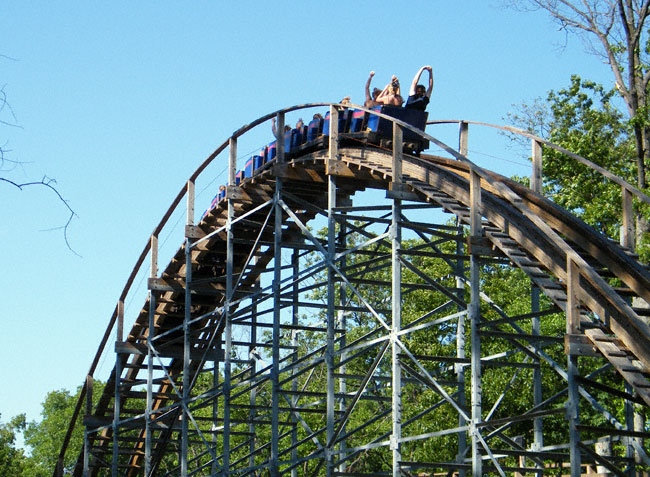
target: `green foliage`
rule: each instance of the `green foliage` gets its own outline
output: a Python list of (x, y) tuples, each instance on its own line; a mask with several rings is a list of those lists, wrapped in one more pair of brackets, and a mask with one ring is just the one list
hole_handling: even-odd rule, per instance
[[(629, 135), (629, 129), (621, 114), (612, 104), (616, 90), (606, 91), (602, 86), (589, 81), (584, 81), (574, 75), (568, 88), (549, 93), (548, 102), (551, 112), (548, 140), (585, 158), (634, 184), (637, 173), (633, 145)], [(599, 173), (550, 148), (544, 148), (544, 180), (545, 192), (557, 203), (580, 217), (595, 228), (611, 237), (617, 237), (621, 221), (621, 188), (605, 178)]]
[(25, 464), (26, 458), (22, 449), (15, 448), (16, 432), (22, 430), (25, 425), (25, 414), (14, 417), (8, 424), (0, 424), (0, 477), (14, 477), (22, 474)]
[[(24, 433), (25, 442), (31, 449), (31, 461), (33, 476), (44, 476), (51, 475), (56, 465), (57, 458), (77, 401), (77, 396), (73, 395), (67, 390), (58, 390), (48, 393), (42, 405), (41, 422), (33, 421), (28, 423)], [(69, 454), (70, 460), (66, 463), (70, 465), (75, 461), (83, 441), (83, 426), (77, 426), (77, 431), (71, 440)]]
[[(53, 474), (63, 441), (81, 390), (80, 386), (74, 395), (64, 389), (49, 392), (42, 404), (41, 421), (26, 422), (24, 415), (18, 416), (19, 426), (15, 427), (23, 432), (24, 442), (29, 452), (29, 456), (25, 457), (22, 466), (22, 473), (18, 472), (14, 476), (20, 475), (32, 477), (49, 477)], [(71, 469), (75, 464), (83, 445), (83, 425), (77, 425), (70, 440), (64, 463), (65, 469)], [(93, 389), (93, 400), (96, 404), (103, 389), (103, 383), (95, 382)], [(84, 416), (80, 415), (78, 424)], [(82, 409), (82, 415), (85, 410), (85, 405)]]

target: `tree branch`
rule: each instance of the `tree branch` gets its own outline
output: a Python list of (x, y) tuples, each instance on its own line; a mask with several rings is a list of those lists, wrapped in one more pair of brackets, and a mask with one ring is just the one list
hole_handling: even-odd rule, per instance
[(4, 182), (13, 186), (22, 191), (24, 188), (32, 186), (43, 186), (51, 190), (58, 198), (61, 203), (63, 203), (69, 212), (68, 218), (64, 226), (44, 230), (46, 231), (57, 230), (63, 230), (64, 240), (69, 250), (80, 258), (81, 256), (71, 246), (68, 237), (68, 228), (73, 219), (77, 215), (60, 193), (54, 185), (57, 181), (44, 175), (43, 180), (39, 181), (20, 183), (11, 180), (4, 177), (0, 177), (0, 182)]

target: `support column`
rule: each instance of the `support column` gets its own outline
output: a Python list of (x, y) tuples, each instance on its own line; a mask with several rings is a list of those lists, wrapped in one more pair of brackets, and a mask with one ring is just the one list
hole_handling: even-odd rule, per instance
[[(570, 448), (570, 468), (572, 477), (580, 477), (581, 473), (581, 457), (578, 445), (580, 441), (580, 436), (577, 426), (579, 423), (579, 393), (577, 379), (576, 379), (579, 374), (578, 365), (578, 357), (574, 355), (569, 354), (567, 359), (568, 395), (568, 400), (566, 406), (566, 416), (569, 426)], [(567, 309), (566, 313), (567, 325), (567, 334), (571, 335), (579, 333), (579, 306), (577, 294), (579, 283), (579, 272), (575, 263), (570, 257), (567, 257)]]
[[(271, 441), (270, 476), (274, 477), (279, 475), (279, 407), (280, 391), (279, 376), (281, 308), (280, 309), (282, 270), (282, 221), (283, 211), (281, 206), (282, 190), (282, 180), (276, 176), (276, 185), (274, 199), (275, 229), (274, 238), (274, 276), (272, 285), (274, 309), (273, 314), (272, 343), (272, 357), (271, 380), (272, 387)], [(284, 161), (284, 114), (280, 113), (277, 118), (276, 127), (276, 144), (277, 156), (276, 160), (279, 164)]]
[[(638, 404), (634, 405), (634, 426), (633, 428), (635, 432), (645, 432), (645, 418), (644, 407)], [(641, 464), (642, 462), (641, 454), (635, 450), (635, 464)], [(634, 439), (638, 445), (642, 448), (644, 448), (644, 439), (640, 437)]]
[[(150, 287), (149, 294), (149, 312), (147, 338), (147, 374), (146, 397), (145, 424), (145, 456), (144, 460), (145, 470), (145, 476), (150, 476), (152, 468), (151, 469), (152, 434), (151, 417), (153, 405), (153, 385), (154, 345), (153, 341), (155, 333), (156, 293)], [(150, 248), (151, 264), (150, 277), (154, 280), (157, 276), (158, 266), (157, 262), (158, 248), (158, 236), (152, 235), (150, 241)]]
[[(629, 437), (625, 437), (625, 444), (626, 450), (625, 454), (627, 459), (626, 472), (629, 477), (636, 477), (635, 464), (635, 455), (636, 453), (633, 444), (634, 437)], [(630, 431), (634, 431), (634, 408), (635, 404), (626, 400), (624, 404), (626, 430)], [(634, 389), (627, 381), (625, 384), (625, 390), (633, 396), (635, 392)]]
[[(250, 391), (249, 400), (250, 409), (249, 412), (249, 430), (250, 434), (249, 445), (249, 466), (252, 467), (255, 465), (255, 458), (254, 453), (256, 446), (256, 426), (254, 421), (256, 414), (256, 399), (257, 387), (253, 386)], [(255, 299), (252, 304), (251, 317), (250, 346), (249, 345), (250, 372), (251, 376), (255, 375), (257, 371), (257, 360), (253, 353), (259, 352), (256, 348), (257, 338), (257, 305)], [(255, 291), (258, 291), (260, 287), (260, 281), (258, 277), (255, 283)], [(258, 258), (253, 258), (252, 265), (256, 264)]]
[[(113, 430), (113, 442), (112, 465), (112, 477), (118, 477), (119, 451), (119, 444), (118, 440), (119, 434), (120, 406), (120, 385), (122, 369), (121, 363), (122, 357), (120, 353), (116, 352), (115, 376)], [(124, 305), (124, 304), (120, 299), (117, 306), (117, 323), (116, 342), (120, 344), (123, 340)]]
[[(480, 267), (479, 258), (471, 249), (470, 264), (470, 297), (469, 316), (471, 327), (471, 417), (472, 421), (470, 427), (472, 439), (472, 468), (474, 477), (482, 477), (482, 463), (481, 446), (478, 434), (479, 430), (477, 426), (482, 420), (481, 346), (479, 334), (480, 314)], [(470, 240), (479, 240), (482, 236), (481, 211), (482, 207), (480, 178), (475, 171), (471, 169), (470, 178), (470, 199), (471, 203)]]
[(189, 417), (186, 408), (188, 404), (190, 380), (189, 378), (190, 366), (190, 357), (191, 341), (190, 343), (191, 299), (192, 265), (191, 254), (191, 243), (189, 238), (185, 238), (185, 302), (184, 300), (185, 310), (183, 324), (183, 364), (182, 387), (181, 428), (181, 438), (180, 459), (181, 477), (187, 477), (188, 473)]
[[(191, 341), (191, 307), (192, 303), (191, 298), (192, 274), (192, 239), (186, 235), (185, 244), (185, 295), (184, 306), (185, 308), (183, 326), (183, 361), (182, 392), (181, 447), (180, 451), (181, 477), (187, 477), (188, 473), (189, 422), (190, 377)], [(187, 215), (186, 222), (188, 226), (193, 225), (194, 205), (194, 183), (189, 181), (187, 185)]]
[[(541, 404), (543, 399), (542, 394), (542, 384), (541, 361), (538, 357), (534, 358), (533, 379), (533, 403), (536, 409)], [(533, 451), (541, 451), (544, 444), (543, 439), (543, 420), (540, 416), (533, 420)], [(531, 283), (531, 312), (536, 313), (540, 312), (540, 289)], [(532, 317), (532, 336), (538, 336), (541, 334), (541, 321), (539, 316)]]
[[(89, 475), (90, 444), (90, 434), (89, 429), (90, 425), (86, 423), (84, 431), (83, 456), (83, 477), (88, 477)], [(86, 380), (86, 416), (91, 416), (92, 412), (93, 381), (93, 377), (91, 375), (87, 375)]]
[[(343, 335), (340, 340), (340, 348), (346, 348), (346, 340), (347, 326), (346, 313), (344, 309), (347, 299), (346, 284), (341, 282), (339, 285), (339, 304), (341, 308), (338, 312), (338, 323), (339, 329), (343, 330)], [(342, 219), (339, 224), (339, 234), (337, 242), (341, 249), (346, 249), (347, 238), (346, 235), (347, 233), (345, 219)], [(345, 377), (342, 377), (339, 382), (339, 391), (342, 396), (345, 396), (347, 392), (347, 385)], [(342, 440), (340, 444), (340, 460), (345, 459), (347, 446), (346, 440)], [(347, 403), (346, 399), (342, 399), (339, 408), (342, 414), (347, 410)], [(337, 470), (343, 473), (347, 471), (347, 462), (342, 462)], [(338, 265), (340, 270), (345, 270), (346, 264), (345, 255), (340, 261)], [(346, 372), (346, 365), (342, 364), (339, 369), (339, 373), (344, 376)], [(347, 354), (343, 352), (340, 359), (343, 363), (347, 359)], [(345, 434), (346, 430), (346, 424), (341, 428), (341, 433)]]
[[(233, 291), (234, 254), (232, 225), (235, 212), (232, 194), (227, 194), (227, 201), (228, 212), (226, 226), (226, 285), (224, 305), (224, 320), (225, 324), (224, 335), (224, 369), (223, 392), (224, 399), (223, 420), (224, 424), (223, 431), (223, 450), (222, 475), (229, 475), (230, 462), (231, 389), (232, 363), (232, 321), (230, 307)], [(231, 191), (236, 184), (237, 138), (231, 137), (229, 147), (229, 187)]]
[[(299, 324), (299, 293), (300, 285), (296, 278), (300, 272), (299, 264), (300, 250), (294, 249), (292, 256), (292, 267), (294, 283), (292, 297), (293, 297), (292, 310), (292, 324), (295, 328), (291, 330), (292, 363), (296, 362), (298, 358), (298, 332), (296, 328)], [(298, 443), (298, 420), (292, 411), (291, 416), (292, 429), (291, 434), (291, 444), (292, 448), (291, 455), (291, 459), (294, 464), (298, 458), (297, 441)], [(295, 409), (298, 404), (298, 379), (294, 377), (291, 383), (291, 407)], [(291, 477), (298, 477), (298, 467), (293, 467), (291, 471)], [(293, 369), (291, 373), (295, 375), (298, 370)]]
[[(327, 325), (326, 352), (327, 382), (326, 413), (326, 441), (331, 444), (334, 433), (335, 407), (334, 349), (335, 311), (335, 281), (334, 272), (331, 266), (328, 269)], [(336, 249), (335, 236), (336, 223), (333, 210), (336, 206), (336, 177), (330, 174), (328, 177), (328, 261), (333, 264)], [(333, 472), (333, 461), (332, 448), (326, 448), (327, 470), (327, 475), (330, 476)]]
[[(465, 392), (466, 388), (466, 380), (465, 375), (466, 365), (464, 362), (460, 362), (455, 365), (455, 372), (457, 381), (458, 403), (461, 408), (465, 409), (467, 404)], [(467, 317), (465, 314), (458, 316), (457, 331), (457, 358), (464, 361), (466, 357), (466, 348), (465, 321)], [(457, 297), (461, 300), (465, 301), (464, 282), (464, 265), (463, 261), (459, 259), (456, 263), (456, 286), (459, 290)], [(468, 153), (468, 124), (462, 121), (459, 125), (459, 153), (467, 157)], [(463, 464), (467, 451), (467, 431), (462, 431), (458, 433), (458, 453), (456, 459), (459, 464)], [(456, 224), (459, 228), (456, 245), (456, 252), (459, 257), (464, 254), (463, 243), (463, 232), (459, 218), (456, 218)], [(458, 422), (459, 427), (467, 426), (467, 420), (459, 413)], [(458, 472), (460, 477), (466, 477), (466, 470), (462, 467)], [(465, 311), (463, 307), (459, 305), (457, 308), (457, 312)]]
[[(456, 342), (457, 350), (457, 357), (460, 361), (455, 365), (455, 370), (458, 396), (457, 400), (459, 405), (462, 409), (466, 408), (467, 402), (465, 393), (466, 387), (466, 380), (465, 375), (466, 365), (464, 361), (466, 357), (466, 345), (465, 326), (466, 314), (460, 314), (458, 318)], [(459, 259), (455, 264), (456, 270), (456, 286), (459, 291), (457, 295), (459, 299), (464, 301), (465, 297), (464, 288), (464, 280), (460, 277), (464, 277), (464, 266), (463, 261)], [(456, 459), (459, 464), (463, 464), (467, 451), (467, 432), (464, 430), (458, 433), (458, 453)], [(460, 219), (457, 218), (456, 223), (459, 228), (456, 245), (456, 253), (459, 257), (464, 254), (463, 243), (463, 233), (461, 226)], [(459, 414), (458, 421), (459, 428), (467, 425), (467, 421), (463, 415)], [(466, 477), (466, 470), (462, 467), (458, 472), (459, 477)], [(458, 304), (457, 309), (459, 313), (465, 311), (464, 307)]]
[[(326, 476), (332, 476), (335, 469), (333, 465), (334, 457), (330, 446), (334, 436), (335, 412), (334, 344), (335, 334), (335, 275), (332, 266), (336, 252), (336, 221), (334, 215), (334, 210), (336, 206), (336, 177), (330, 173), (327, 177), (328, 181), (328, 263), (327, 306), (327, 329), (325, 358), (327, 374), (326, 393), (326, 441), (328, 445), (325, 450), (326, 456)], [(328, 172), (333, 170), (334, 161), (338, 160), (338, 110), (332, 105), (330, 111), (330, 118)]]
[[(218, 455), (218, 423), (219, 419), (218, 404), (218, 398), (216, 395), (213, 397), (212, 412), (211, 439), (212, 445), (216, 455)], [(213, 362), (213, 377), (212, 384), (215, 395), (218, 393), (219, 383), (219, 361), (216, 357)], [(212, 475), (217, 475), (218, 471), (218, 463), (217, 459), (213, 459), (211, 466)]]
[[(401, 328), (401, 269), (400, 256), (402, 235), (401, 230), (401, 221), (402, 205), (399, 194), (393, 197), (392, 206), (392, 220), (390, 232), (391, 244), (391, 265), (392, 277), (391, 281), (392, 297), (391, 347), (392, 365), (392, 433), (390, 442), (392, 453), (392, 468), (393, 476), (400, 476), (401, 446), (401, 430), (402, 418), (400, 349), (398, 345), (399, 335)], [(392, 189), (402, 192), (402, 167), (403, 151), (402, 128), (393, 122), (393, 183), (397, 186)]]
[[(535, 193), (543, 194), (543, 178), (542, 173), (543, 167), (542, 144), (534, 139), (531, 142), (532, 171), (530, 180), (531, 188)], [(535, 366), (533, 370), (533, 399), (535, 408), (542, 403), (542, 387), (541, 364), (539, 358), (535, 358), (534, 361)], [(533, 419), (533, 451), (540, 451), (543, 446), (543, 422), (541, 417)], [(531, 281), (531, 312), (536, 313), (540, 311), (540, 290)], [(532, 318), (532, 335), (536, 336), (540, 335), (541, 327), (539, 315)]]

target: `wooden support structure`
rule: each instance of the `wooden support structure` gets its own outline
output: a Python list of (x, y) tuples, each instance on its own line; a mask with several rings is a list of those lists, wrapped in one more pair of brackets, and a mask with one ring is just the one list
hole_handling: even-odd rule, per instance
[[(276, 113), (276, 161), (237, 183), (238, 142), (243, 130), (237, 131), (219, 151), (228, 154), (226, 196), (197, 223), (194, 217), (198, 173), (185, 183), (186, 213), (184, 243), (168, 264), (158, 270), (158, 227), (150, 237), (144, 256), (150, 255), (148, 299), (125, 334), (124, 296), (120, 297), (108, 336), (115, 332), (115, 368), (98, 404), (92, 402), (94, 375), (89, 372), (85, 385), (84, 449), (72, 475), (157, 475), (165, 462), (167, 475), (434, 475), (552, 475), (560, 464), (577, 477), (586, 466), (635, 471), (650, 465), (642, 440), (649, 437), (635, 419), (635, 407), (650, 406), (650, 371), (643, 349), (650, 332), (632, 298), (650, 301), (650, 273), (633, 257), (633, 201), (641, 200), (633, 188), (622, 187), (623, 215), (619, 247), (542, 197), (542, 139), (533, 138), (530, 190), (470, 163), (467, 121), (459, 121), (459, 144), (453, 153), (431, 136), (425, 136), (452, 156), (410, 155), (403, 139), (413, 132), (406, 123), (392, 121), (390, 150), (369, 147), (338, 127), (353, 108), (329, 104), (329, 131), (319, 148), (285, 151), (285, 110)], [(516, 269), (531, 292), (530, 310), (511, 310), (510, 296), (489, 296), (488, 273)], [(420, 457), (444, 438), (446, 457), (440, 463)], [(580, 418), (586, 408), (600, 417), (598, 427)], [(567, 416), (562, 443), (555, 427), (560, 414)], [(514, 393), (519, 393), (516, 413), (502, 404)], [(619, 443), (606, 452), (596, 445), (606, 439)], [(559, 330), (552, 326), (561, 312), (566, 319)], [(64, 460), (61, 456), (54, 475), (62, 475)], [(615, 409), (627, 405), (622, 423)], [(608, 285), (613, 275), (621, 286)]]

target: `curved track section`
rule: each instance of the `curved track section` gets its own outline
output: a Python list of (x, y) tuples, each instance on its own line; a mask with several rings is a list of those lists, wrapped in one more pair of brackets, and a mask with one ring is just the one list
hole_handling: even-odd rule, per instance
[[(649, 469), (644, 414), (650, 403), (650, 328), (646, 317), (650, 294), (650, 274), (629, 249), (601, 235), (536, 192), (470, 163), (462, 147), (459, 153), (443, 145), (453, 158), (403, 153), (401, 136), (407, 125), (396, 120), (391, 152), (333, 133), (322, 148), (288, 156), (283, 153), (237, 185), (228, 185), (226, 196), (195, 225), (189, 212), (184, 244), (161, 274), (156, 273), (156, 231), (151, 241), (152, 274), (148, 299), (127, 335), (122, 337), (123, 306), (119, 304), (114, 317), (118, 324), (115, 367), (98, 404), (87, 408), (84, 446), (73, 475), (373, 475), (581, 475), (591, 471), (626, 476)], [(234, 184), (237, 139), (249, 126), (230, 138), (229, 184)], [(193, 210), (193, 177), (188, 188), (188, 210)], [(522, 305), (521, 294), (530, 294), (530, 304)], [(332, 118), (342, 105), (330, 105)], [(430, 455), (446, 456), (434, 463)]]

